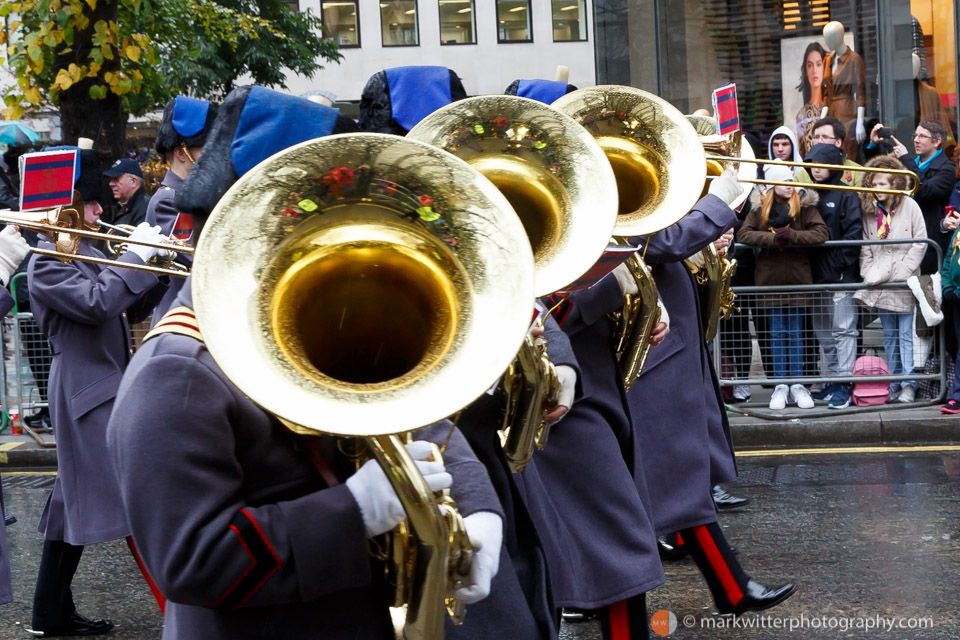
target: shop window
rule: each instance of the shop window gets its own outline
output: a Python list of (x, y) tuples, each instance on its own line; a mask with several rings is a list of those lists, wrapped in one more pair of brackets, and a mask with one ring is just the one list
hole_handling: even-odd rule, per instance
[(531, 0), (497, 0), (498, 42), (504, 43), (509, 42), (532, 42), (533, 38), (531, 22)]
[(382, 43), (383, 47), (396, 46), (417, 46), (419, 42), (417, 11), (417, 0), (386, 0), (380, 2)]
[(299, 13), (299, 0), (282, 0), (282, 4), (293, 14)]
[(571, 41), (587, 41), (586, 0), (551, 0), (552, 4), (553, 38), (554, 42)]
[(467, 44), (476, 44), (475, 13), (475, 0), (439, 0), (440, 40), (442, 45)]
[(322, 19), (326, 36), (335, 40), (341, 48), (360, 47), (360, 31), (358, 13), (358, 0), (338, 0), (340, 1), (321, 2)]

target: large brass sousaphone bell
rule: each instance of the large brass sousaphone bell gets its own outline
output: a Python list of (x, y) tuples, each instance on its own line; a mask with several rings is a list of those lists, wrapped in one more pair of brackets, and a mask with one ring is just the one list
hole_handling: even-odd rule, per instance
[[(535, 257), (535, 295), (542, 296), (557, 291), (575, 280), (594, 264), (607, 246), (616, 218), (616, 181), (601, 148), (577, 122), (543, 103), (522, 97), (493, 95), (470, 98), (452, 103), (429, 115), (408, 133), (407, 137), (435, 145), (467, 161), (493, 183), (509, 201), (522, 225)], [(555, 405), (559, 385), (543, 339), (528, 337), (498, 389), (504, 407), (501, 434), (505, 454), (514, 472), (524, 469), (537, 447), (544, 447), (550, 430), (541, 418)]]
[[(696, 132), (679, 111), (660, 97), (632, 87), (606, 85), (580, 89), (558, 99), (552, 106), (572, 117), (595, 137), (606, 154), (616, 176), (619, 201), (619, 214), (613, 235), (623, 238), (650, 235), (679, 221), (697, 201), (706, 173), (705, 157)], [(618, 326), (617, 341), (625, 387), (629, 390), (639, 376), (649, 350), (650, 336), (660, 314), (655, 284), (640, 255), (635, 254), (626, 262), (638, 285), (639, 295), (629, 296), (623, 310), (614, 316)]]
[(452, 557), (449, 524), (396, 434), (427, 426), (459, 410), (485, 391), (513, 358), (529, 326), (533, 281), (532, 256), (521, 226), (505, 198), (470, 166), (440, 150), (408, 139), (376, 134), (346, 134), (304, 142), (270, 157), (242, 177), (219, 202), (201, 234), (192, 272), (195, 312), (209, 351), (225, 374), (250, 398), (297, 429), (366, 438), (401, 499), (416, 540), (416, 554), (401, 556), (415, 584), (406, 612), (405, 637), (428, 639), (443, 637), (444, 601), (452, 589), (447, 569)]

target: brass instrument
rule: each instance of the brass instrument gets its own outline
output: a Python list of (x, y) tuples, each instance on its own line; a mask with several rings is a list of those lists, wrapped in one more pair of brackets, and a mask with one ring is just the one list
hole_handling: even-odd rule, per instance
[[(569, 93), (553, 103), (554, 107), (574, 118), (595, 137), (608, 158), (616, 176), (619, 214), (613, 235), (620, 237), (645, 236), (670, 226), (687, 214), (700, 195), (688, 186), (700, 184), (706, 177), (706, 160), (695, 130), (677, 109), (656, 95), (630, 87), (608, 85), (587, 88)], [(641, 371), (650, 347), (651, 332), (659, 317), (656, 286), (638, 254), (627, 261), (638, 284), (640, 300), (633, 296), (618, 315), (617, 341), (620, 345), (620, 362), (626, 388), (630, 389)]]
[[(115, 236), (116, 233), (122, 233), (127, 235), (131, 235), (135, 229), (135, 226), (127, 224), (111, 225), (99, 220), (97, 225), (108, 228), (107, 235)], [(116, 240), (104, 241), (104, 252), (117, 258), (125, 252), (126, 248), (121, 241)]]
[[(108, 242), (115, 241), (117, 236), (88, 230), (90, 225), (83, 220), (83, 202), (78, 193), (74, 191), (74, 201), (69, 207), (63, 206), (45, 210), (23, 211), (0, 210), (0, 222), (38, 230), (51, 238), (57, 250), (50, 250), (31, 247), (30, 252), (57, 258), (64, 262), (76, 260), (111, 266), (116, 266), (178, 277), (185, 277), (189, 274), (179, 264), (172, 268), (161, 266), (154, 266), (154, 261), (146, 265), (116, 262), (115, 260), (77, 254), (81, 237), (104, 240)], [(138, 244), (160, 248), (175, 252), (192, 253), (193, 249), (184, 245), (173, 243), (155, 243), (138, 241)]]
[[(463, 99), (435, 111), (414, 127), (406, 136), (441, 148), (466, 161), (492, 182), (509, 201), (522, 225), (534, 255), (536, 297), (562, 289), (590, 268), (606, 248), (617, 217), (616, 180), (600, 146), (577, 122), (548, 105), (518, 96), (494, 95)], [(505, 410), (500, 437), (513, 471), (521, 471), (533, 456), (534, 446), (543, 447), (549, 435), (543, 416), (556, 405), (559, 383), (546, 351), (546, 340), (528, 338), (497, 388)]]
[[(731, 280), (736, 271), (737, 261), (718, 251), (712, 243), (686, 262), (696, 278), (700, 290), (702, 322), (706, 342), (712, 342), (716, 336), (720, 320), (728, 316), (735, 307), (736, 294), (732, 291)], [(712, 159), (707, 160), (708, 176), (719, 176), (727, 166), (732, 166), (743, 187), (737, 198), (729, 206), (739, 211), (754, 188), (752, 182), (757, 176), (757, 164), (748, 161), (755, 159), (755, 154), (750, 144), (738, 132), (729, 136), (715, 135), (716, 128), (715, 119), (703, 116), (687, 115), (688, 119), (700, 135), (701, 144), (706, 152), (712, 152), (723, 157), (732, 157), (731, 161), (723, 162)], [(706, 194), (710, 182), (705, 181), (702, 195)]]
[[(108, 228), (107, 235), (115, 239), (104, 242), (104, 251), (115, 258), (121, 257), (127, 251), (131, 243), (141, 244), (128, 238), (120, 241), (116, 240), (116, 233), (123, 233), (130, 236), (137, 227), (127, 224), (114, 225), (98, 220), (97, 225)], [(176, 239), (171, 239), (170, 244), (179, 248), (174, 251), (169, 251), (165, 254), (152, 257), (147, 263), (147, 265), (178, 272), (184, 276), (190, 272), (188, 267), (175, 261), (175, 253), (189, 249), (188, 245)]]
[(395, 529), (392, 548), (406, 609), (404, 635), (411, 640), (442, 638), (446, 600), (455, 586), (450, 570), (469, 551), (469, 541), (452, 529), (398, 436), (451, 415), (488, 389), (514, 356), (529, 326), (534, 262), (520, 224), (503, 195), (469, 165), (436, 148), (400, 137), (368, 133), (337, 135), (308, 141), (279, 152), (242, 176), (220, 201), (204, 226), (192, 270), (195, 312), (209, 352), (226, 375), (248, 397), (298, 431), (364, 438), (388, 476), (407, 512), (410, 537)]

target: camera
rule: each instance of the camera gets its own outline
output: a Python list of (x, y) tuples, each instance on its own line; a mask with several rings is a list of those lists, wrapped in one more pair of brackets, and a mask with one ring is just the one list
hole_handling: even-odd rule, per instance
[(894, 133), (892, 128), (888, 127), (882, 127), (878, 132), (878, 137), (882, 139), (890, 139)]

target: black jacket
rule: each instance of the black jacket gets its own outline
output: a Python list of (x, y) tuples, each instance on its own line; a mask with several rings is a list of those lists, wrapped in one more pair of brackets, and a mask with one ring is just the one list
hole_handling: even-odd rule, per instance
[[(920, 179), (920, 184), (913, 198), (921, 208), (925, 222), (927, 237), (937, 242), (946, 254), (951, 233), (942, 231), (940, 226), (945, 214), (944, 208), (949, 202), (956, 179), (954, 164), (941, 152), (923, 171), (917, 171), (916, 157), (910, 153), (899, 158), (906, 168), (917, 173)], [(940, 263), (933, 248), (929, 246), (921, 265), (921, 274), (933, 274), (939, 270)]]
[(111, 224), (117, 225), (124, 224), (136, 226), (145, 220), (150, 197), (142, 186), (130, 197), (126, 204), (116, 204), (112, 214)]
[[(863, 235), (862, 228), (860, 202), (855, 192), (838, 190), (817, 189), (815, 184), (813, 185), (819, 196), (818, 209), (823, 220), (828, 227), (830, 240), (861, 240)], [(810, 254), (814, 283), (841, 283), (856, 282), (860, 280), (859, 267), (860, 247), (812, 249)], [(824, 184), (840, 184), (843, 173), (843, 152), (835, 146), (828, 144), (816, 144), (804, 158), (804, 162), (816, 162), (840, 165), (836, 171), (832, 171)]]

